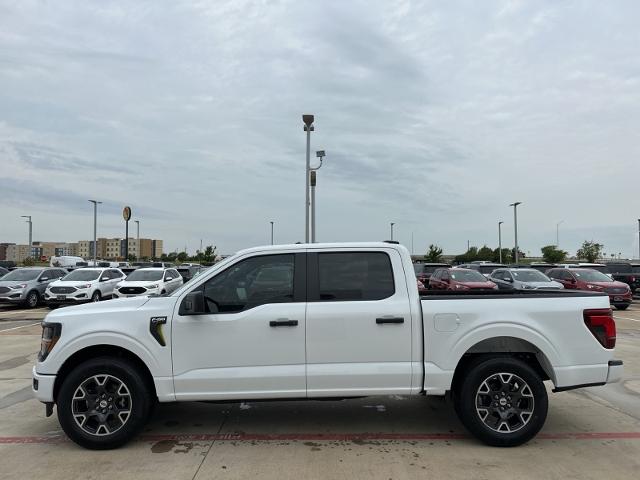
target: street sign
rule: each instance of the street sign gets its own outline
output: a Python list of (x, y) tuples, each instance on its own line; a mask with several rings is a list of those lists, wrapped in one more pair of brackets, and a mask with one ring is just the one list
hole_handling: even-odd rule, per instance
[(129, 206), (125, 206), (123, 210), (123, 216), (124, 220), (128, 222), (130, 220), (131, 216), (131, 209)]

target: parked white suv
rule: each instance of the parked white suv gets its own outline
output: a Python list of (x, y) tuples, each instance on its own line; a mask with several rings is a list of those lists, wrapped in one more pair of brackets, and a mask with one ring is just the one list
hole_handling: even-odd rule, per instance
[(74, 304), (89, 302), (95, 302), (112, 297), (115, 285), (125, 278), (124, 274), (121, 270), (112, 268), (82, 268), (73, 271), (59, 280), (51, 283), (45, 291), (44, 298), (48, 306), (53, 307), (53, 306)]
[(154, 294), (158, 295), (171, 293), (183, 284), (183, 277), (173, 268), (140, 268), (130, 273), (125, 280), (118, 283), (114, 292), (114, 298), (120, 298)]

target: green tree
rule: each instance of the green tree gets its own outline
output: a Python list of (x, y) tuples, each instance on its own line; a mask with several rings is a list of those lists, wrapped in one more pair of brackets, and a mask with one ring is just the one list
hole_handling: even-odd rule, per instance
[(456, 256), (454, 259), (456, 263), (468, 263), (477, 260), (478, 255), (478, 251), (477, 247), (470, 247), (468, 251), (466, 253)]
[(507, 264), (512, 262), (512, 253), (511, 249), (505, 248), (502, 249), (502, 260), (500, 257), (500, 253), (499, 248), (497, 248), (493, 250), (493, 251), (491, 260), (494, 262), (498, 263), (498, 262), (502, 261), (502, 263)]
[(596, 261), (601, 255), (604, 245), (593, 241), (584, 241), (581, 247), (577, 252), (577, 257), (580, 259), (586, 259), (587, 261), (592, 263)]
[(132, 262), (137, 260), (135, 255), (131, 254), (129, 254), (127, 258), (127, 261)]
[(211, 245), (210, 245), (206, 247), (204, 252), (202, 256), (202, 261), (208, 263), (215, 263), (216, 259), (216, 247)]
[(477, 253), (476, 260), (489, 261), (491, 261), (493, 257), (493, 250), (488, 247), (488, 246), (485, 245), (477, 251)]
[(541, 248), (542, 255), (545, 262), (550, 263), (560, 263), (564, 261), (568, 255), (568, 252), (562, 250), (558, 248), (554, 245), (548, 245)]
[(184, 252), (179, 252), (176, 257), (176, 260), (181, 263), (184, 263), (189, 258), (187, 252), (183, 251)]
[(438, 247), (437, 245), (431, 244), (430, 243), (429, 248), (429, 249), (425, 255), (424, 254), (424, 259), (428, 262), (432, 263), (436, 263), (440, 261), (443, 252), (442, 248)]
[(23, 260), (23, 265), (26, 267), (35, 265), (35, 261), (34, 258), (30, 257), (28, 257)]

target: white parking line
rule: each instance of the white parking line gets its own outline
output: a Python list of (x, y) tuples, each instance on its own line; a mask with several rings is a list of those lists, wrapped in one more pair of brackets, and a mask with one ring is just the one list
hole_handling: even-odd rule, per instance
[(41, 309), (26, 310), (28, 311), (23, 310), (11, 311), (0, 311), (0, 318), (3, 317), (13, 315), (19, 315), (29, 313), (40, 313), (48, 311), (48, 309), (39, 308)]
[(618, 316), (614, 316), (615, 319), (619, 319), (628, 320), (636, 322), (640, 322), (640, 320), (638, 319), (633, 319), (631, 318)]
[(38, 322), (27, 325), (24, 325), (0, 330), (0, 333), (14, 330), (19, 329), (20, 329), (42, 324), (40, 323), (42, 322)]

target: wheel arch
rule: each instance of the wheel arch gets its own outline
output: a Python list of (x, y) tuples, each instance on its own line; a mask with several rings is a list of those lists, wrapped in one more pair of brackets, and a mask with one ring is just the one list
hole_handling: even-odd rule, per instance
[(458, 388), (466, 371), (475, 364), (485, 359), (500, 357), (507, 357), (519, 359), (531, 366), (540, 376), (542, 380), (552, 380), (555, 384), (555, 376), (552, 362), (546, 352), (530, 341), (519, 337), (506, 335), (485, 338), (475, 343), (466, 350), (459, 359), (454, 371), (451, 387), (453, 392)]
[(117, 358), (126, 359), (137, 367), (140, 373), (144, 378), (148, 388), (153, 397), (157, 397), (156, 387), (151, 372), (145, 362), (139, 356), (127, 349), (120, 346), (106, 344), (87, 346), (75, 352), (65, 360), (59, 370), (54, 385), (53, 398), (55, 402), (61, 386), (64, 380), (75, 367), (83, 362), (94, 358), (106, 356)]

